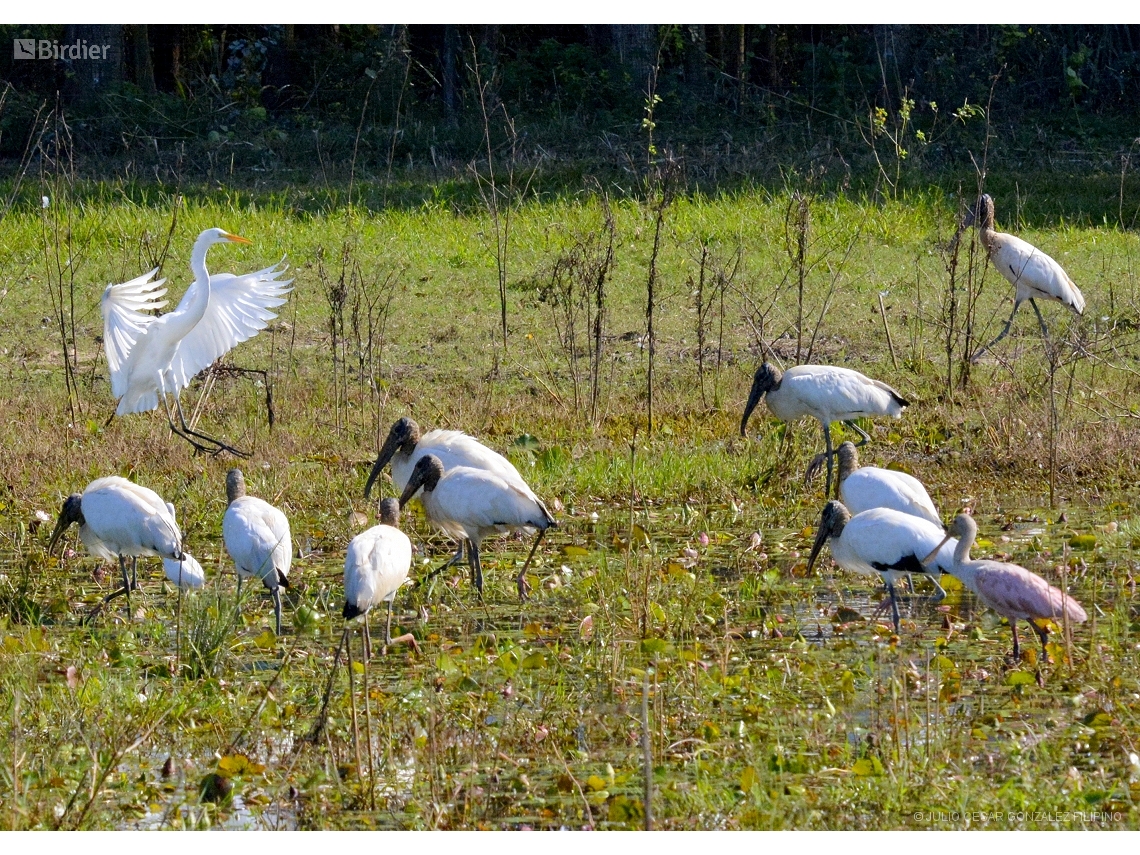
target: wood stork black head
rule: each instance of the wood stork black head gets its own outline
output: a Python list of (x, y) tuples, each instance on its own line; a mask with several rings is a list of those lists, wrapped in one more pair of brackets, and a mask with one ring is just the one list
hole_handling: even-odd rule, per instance
[(980, 231), (992, 230), (994, 226), (994, 205), (992, 197), (988, 194), (982, 194), (977, 201), (976, 208), (968, 213), (963, 223), (964, 228), (975, 224)]
[(398, 528), (400, 512), (400, 504), (398, 500), (394, 498), (386, 498), (380, 504), (379, 511), (381, 524)]
[(366, 483), (365, 498), (369, 497), (372, 486), (380, 473), (398, 451), (406, 455), (412, 455), (421, 436), (420, 426), (411, 417), (403, 417), (393, 424)]
[(425, 492), (433, 491), (444, 473), (444, 466), (438, 457), (429, 454), (419, 459), (414, 468), (403, 493), (398, 501), (401, 509), (409, 502), (421, 486)]
[(818, 531), (810, 554), (808, 568), (809, 573), (814, 565), (819, 553), (829, 538), (837, 538), (841, 536), (844, 529), (851, 516), (846, 507), (841, 503), (835, 500), (831, 500), (825, 506), (822, 512)]
[(247, 491), (243, 473), (239, 468), (233, 468), (228, 471), (226, 477), (226, 484), (227, 504), (231, 504), (238, 499), (247, 495)]
[(859, 459), (856, 447), (851, 441), (844, 441), (838, 448), (836, 452), (838, 467), (838, 480), (841, 485), (848, 476), (860, 468)]
[(74, 522), (82, 527), (86, 524), (81, 508), (82, 494), (74, 492), (64, 502), (56, 525), (49, 541), (48, 550), (49, 555), (53, 552), (57, 543), (69, 526)]
[(742, 436), (746, 436), (746, 426), (751, 413), (765, 394), (778, 389), (782, 378), (782, 372), (774, 366), (766, 362), (757, 369), (742, 419), (740, 431)]

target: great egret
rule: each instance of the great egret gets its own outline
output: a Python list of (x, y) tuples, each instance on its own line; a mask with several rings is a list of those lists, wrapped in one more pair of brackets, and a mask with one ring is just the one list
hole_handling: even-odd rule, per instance
[[(107, 286), (102, 297), (104, 338), (113, 395), (119, 399), (116, 416), (156, 409), (161, 396), (172, 432), (189, 441), (196, 450), (213, 454), (227, 451), (242, 457), (249, 455), (187, 426), (178, 396), (196, 374), (206, 368), (238, 344), (256, 335), (275, 315), (270, 309), (284, 304), (291, 280), (278, 279), (287, 268), (279, 264), (253, 273), (236, 276), (229, 274), (210, 275), (205, 266), (206, 253), (212, 245), (225, 242), (252, 243), (248, 239), (229, 233), (218, 227), (202, 231), (193, 247), (190, 264), (195, 279), (174, 311), (158, 317), (142, 313), (164, 306), (165, 279), (153, 280), (158, 268), (129, 282)], [(173, 396), (179, 424), (175, 425), (167, 395)]]
[[(940, 571), (947, 571), (952, 560), (951, 547), (941, 548), (945, 542), (942, 529), (926, 520), (886, 508), (875, 508), (853, 516), (842, 503), (832, 500), (825, 505), (809, 559), (809, 573), (825, 543), (830, 539), (832, 558), (845, 569), (869, 575), (878, 574), (882, 577), (889, 593), (895, 632), (899, 632), (900, 620), (894, 583), (902, 575), (909, 573), (923, 573), (935, 578)], [(922, 563), (927, 555), (934, 560), (930, 569)]]
[(1070, 307), (1079, 315), (1083, 314), (1085, 300), (1081, 292), (1057, 261), (1027, 242), (1015, 236), (994, 231), (994, 206), (992, 198), (986, 193), (979, 198), (976, 210), (970, 213), (964, 226), (976, 224), (980, 240), (994, 266), (1016, 289), (1013, 310), (1001, 333), (992, 341), (974, 354), (970, 361), (974, 362), (1007, 335), (1020, 304), (1027, 299), (1034, 309), (1047, 342), (1048, 329), (1034, 298), (1054, 300)]
[(367, 615), (371, 609), (383, 602), (388, 603), (385, 631), (385, 648), (400, 643), (409, 643), (418, 651), (418, 645), (413, 635), (408, 633), (393, 639), (391, 635), (392, 605), (396, 594), (407, 578), (411, 563), (412, 549), (410, 540), (398, 527), (400, 506), (395, 498), (384, 499), (380, 506), (380, 523), (353, 538), (347, 549), (344, 568), (345, 602), (342, 615), (347, 621), (364, 615), (363, 630), (365, 662), (372, 657)]
[[(153, 491), (118, 476), (109, 476), (92, 481), (83, 492), (70, 495), (64, 502), (48, 545), (49, 555), (71, 523), (78, 523), (80, 538), (89, 552), (106, 561), (119, 561), (123, 587), (107, 596), (102, 605), (120, 595), (126, 595), (129, 608), (129, 592), (137, 587), (137, 557), (156, 556), (164, 559), (164, 571), (169, 579), (181, 588), (196, 588), (204, 585), (204, 574), (200, 565), (183, 551), (181, 534), (176, 522), (173, 505), (165, 502)], [(132, 558), (132, 575), (128, 578), (126, 557)]]
[(824, 498), (830, 497), (833, 469), (830, 423), (841, 421), (862, 436), (859, 447), (871, 439), (853, 420), (860, 417), (883, 416), (898, 418), (910, 403), (891, 387), (851, 369), (833, 366), (800, 365), (783, 372), (769, 363), (764, 363), (756, 372), (741, 423), (741, 435), (745, 436), (748, 419), (762, 397), (766, 395), (769, 410), (781, 421), (790, 422), (805, 416), (815, 417), (822, 426), (826, 447), (825, 454), (816, 456), (808, 468), (808, 476), (814, 475), (825, 458), (827, 467), (827, 482)]
[(482, 576), (479, 552), (481, 541), (492, 533), (537, 529), (538, 533), (530, 553), (516, 580), (521, 600), (525, 600), (528, 588), (525, 575), (546, 529), (557, 524), (545, 505), (530, 492), (494, 473), (469, 467), (457, 467), (446, 470), (438, 457), (430, 454), (421, 458), (416, 464), (400, 498), (400, 507), (404, 507), (422, 486), (423, 492), (420, 499), (431, 522), (455, 540), (466, 541), (475, 587), (482, 594)]
[(259, 578), (271, 593), (274, 604), (276, 633), (280, 636), (282, 629), (280, 587), (289, 588), (288, 575), (291, 563), (292, 546), (289, 522), (284, 513), (264, 500), (247, 494), (245, 481), (241, 469), (233, 468), (227, 473), (226, 486), (228, 506), (223, 519), (223, 538), (227, 550), (234, 561), (238, 578), (238, 599), (240, 608), (241, 585), (243, 578)]
[[(393, 424), (366, 482), (365, 497), (369, 497), (372, 487), (386, 464), (391, 463), (392, 479), (397, 490), (402, 493), (417, 462), (428, 453), (436, 456), (447, 470), (460, 466), (464, 466), (491, 472), (516, 486), (534, 500), (538, 501), (513, 464), (507, 459), (470, 436), (459, 431), (436, 429), (423, 434), (418, 423), (409, 417), (403, 417)], [(433, 573), (439, 573), (463, 559), (464, 542), (460, 540), (455, 556)]]
[[(971, 559), (969, 553), (976, 537), (977, 526), (971, 515), (961, 514), (950, 524), (943, 542), (956, 535), (959, 539), (955, 548), (952, 563), (945, 570), (956, 577), (977, 596), (978, 600), (1008, 620), (1013, 638), (1013, 655), (1016, 662), (1021, 658), (1016, 623), (1018, 619), (1027, 621), (1041, 641), (1042, 649), (1046, 651), (1047, 631), (1036, 624), (1037, 620), (1066, 620), (1071, 623), (1083, 623), (1087, 618), (1086, 612), (1072, 596), (1051, 585), (1039, 576), (1015, 564), (984, 559)], [(940, 545), (923, 560), (925, 565), (936, 557)]]

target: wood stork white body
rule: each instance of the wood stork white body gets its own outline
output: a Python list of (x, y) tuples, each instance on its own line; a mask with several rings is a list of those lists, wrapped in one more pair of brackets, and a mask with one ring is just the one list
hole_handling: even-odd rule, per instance
[(182, 555), (182, 561), (163, 557), (163, 567), (166, 578), (176, 586), (183, 590), (200, 589), (205, 585), (205, 572), (199, 562), (189, 553), (184, 551)]
[[(49, 554), (71, 523), (78, 523), (81, 540), (89, 552), (106, 561), (118, 561), (124, 587), (105, 598), (104, 605), (116, 596), (126, 595), (129, 604), (129, 592), (138, 585), (135, 567), (139, 556), (157, 556), (174, 563), (169, 567), (163, 564), (167, 575), (182, 562), (182, 572), (192, 579), (202, 571), (185, 560), (186, 555), (182, 549), (182, 537), (176, 522), (173, 507), (153, 491), (118, 476), (109, 476), (92, 481), (83, 492), (70, 495), (65, 501), (48, 545)], [(126, 563), (128, 557), (132, 558), (132, 578), (128, 578)], [(197, 587), (187, 583), (184, 575), (182, 587)]]
[[(256, 335), (275, 315), (270, 309), (284, 304), (291, 280), (279, 280), (286, 268), (281, 264), (245, 275), (219, 274), (211, 276), (205, 265), (207, 250), (218, 242), (251, 243), (246, 239), (214, 227), (201, 232), (194, 245), (189, 265), (196, 278), (173, 311), (159, 317), (146, 313), (166, 304), (158, 299), (166, 293), (165, 279), (153, 280), (158, 268), (127, 283), (107, 285), (100, 302), (104, 319), (104, 341), (113, 395), (119, 399), (116, 416), (156, 409), (162, 399), (172, 431), (190, 442), (196, 450), (215, 454), (224, 451), (248, 457), (227, 444), (195, 431), (186, 424), (178, 395), (193, 377), (240, 343)], [(180, 424), (176, 427), (167, 396), (172, 395)]]
[(347, 549), (344, 568), (345, 602), (342, 616), (348, 620), (364, 615), (364, 639), (366, 660), (372, 656), (367, 616), (371, 609), (386, 601), (388, 607), (385, 631), (385, 647), (400, 643), (410, 643), (418, 652), (418, 645), (411, 632), (393, 639), (391, 635), (391, 616), (395, 595), (407, 579), (412, 559), (412, 547), (409, 538), (398, 528), (399, 504), (396, 499), (390, 498), (383, 501), (380, 508), (381, 523), (363, 532), (352, 539)]
[[(507, 459), (470, 436), (459, 431), (436, 429), (423, 435), (418, 424), (409, 417), (403, 417), (393, 424), (366, 483), (365, 498), (369, 496), (373, 485), (385, 466), (390, 462), (393, 482), (398, 491), (403, 492), (416, 464), (426, 455), (431, 454), (438, 458), (446, 471), (461, 466), (491, 472), (517, 487), (534, 501), (538, 500), (512, 463)], [(437, 573), (462, 560), (465, 541), (460, 537), (456, 553)]]
[[(925, 573), (935, 579), (939, 572), (946, 572), (953, 561), (953, 545), (946, 542), (941, 527), (921, 518), (885, 508), (874, 508), (852, 516), (842, 503), (832, 500), (825, 505), (807, 566), (810, 571), (824, 544), (830, 540), (832, 556), (835, 562), (845, 569), (869, 575), (878, 574), (883, 578), (889, 594), (896, 634), (900, 624), (895, 583), (899, 577), (907, 573)], [(929, 556), (933, 559), (929, 567), (923, 564), (923, 559)]]
[(243, 473), (235, 468), (227, 472), (226, 485), (228, 506), (223, 519), (223, 537), (226, 548), (235, 564), (238, 578), (238, 592), (239, 608), (242, 579), (259, 579), (270, 592), (274, 603), (276, 633), (280, 636), (282, 629), (281, 587), (288, 588), (290, 584), (288, 576), (291, 565), (292, 549), (291, 534), (288, 519), (282, 511), (262, 499), (248, 495)]
[(979, 199), (976, 211), (971, 213), (971, 219), (977, 226), (979, 238), (995, 268), (1016, 288), (1013, 311), (999, 336), (975, 353), (971, 360), (976, 362), (983, 354), (1007, 335), (1020, 304), (1028, 299), (1034, 309), (1046, 340), (1048, 340), (1048, 329), (1036, 303), (1037, 298), (1057, 301), (1071, 308), (1079, 315), (1083, 314), (1086, 303), (1082, 293), (1057, 261), (1029, 243), (1015, 236), (994, 230), (994, 206), (992, 198), (984, 193)]
[(841, 421), (862, 436), (859, 446), (865, 444), (871, 437), (853, 422), (860, 417), (887, 416), (897, 419), (910, 403), (886, 383), (869, 378), (855, 370), (834, 366), (806, 365), (797, 366), (783, 372), (769, 363), (764, 363), (756, 372), (741, 423), (741, 435), (745, 436), (748, 419), (761, 398), (765, 396), (770, 410), (781, 421), (790, 422), (810, 415), (821, 423), (827, 451), (813, 460), (808, 470), (809, 476), (817, 470), (824, 456), (827, 467), (826, 497), (830, 496), (833, 471), (833, 455), (830, 428), (832, 422)]
[(529, 489), (525, 489), (493, 472), (462, 466), (446, 470), (438, 457), (429, 453), (417, 462), (400, 498), (401, 509), (422, 488), (421, 500), (430, 522), (454, 539), (466, 542), (475, 586), (482, 595), (482, 576), (479, 552), (481, 541), (489, 535), (517, 530), (537, 530), (537, 535), (530, 553), (516, 580), (521, 600), (525, 600), (527, 593), (526, 572), (547, 528), (558, 525), (546, 507)]
[[(1016, 662), (1020, 657), (1016, 620), (1025, 620), (1039, 637), (1044, 652), (1048, 632), (1034, 622), (1043, 619), (1081, 623), (1087, 619), (1086, 612), (1072, 596), (1051, 585), (1041, 577), (1018, 565), (986, 559), (971, 559), (969, 554), (976, 538), (977, 526), (972, 517), (960, 513), (950, 525), (945, 536), (946, 540), (956, 535), (959, 539), (954, 550), (953, 561), (944, 570), (957, 578), (976, 595), (979, 601), (1008, 620), (1013, 638), (1013, 654)], [(942, 553), (925, 557), (927, 562), (934, 559), (943, 565)]]

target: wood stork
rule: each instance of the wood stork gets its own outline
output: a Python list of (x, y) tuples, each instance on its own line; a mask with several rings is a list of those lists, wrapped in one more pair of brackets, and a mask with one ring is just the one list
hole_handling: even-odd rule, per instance
[[(927, 520), (944, 529), (939, 515), (925, 488), (920, 481), (907, 473), (875, 467), (860, 467), (857, 448), (849, 441), (845, 441), (836, 449), (838, 490), (840, 500), (853, 516), (870, 509), (879, 507), (888, 508)], [(946, 596), (937, 579), (932, 577), (940, 599)], [(913, 591), (913, 583), (908, 574), (908, 580)]]
[[(422, 435), (420, 425), (410, 417), (403, 417), (393, 424), (366, 483), (365, 498), (369, 497), (372, 487), (386, 464), (391, 463), (392, 478), (397, 490), (403, 492), (415, 466), (422, 457), (431, 454), (438, 458), (446, 470), (461, 466), (492, 472), (520, 489), (531, 499), (538, 501), (513, 464), (506, 458), (461, 431), (436, 429)], [(438, 573), (463, 560), (464, 541), (460, 538), (455, 555), (434, 573)]]
[(1029, 243), (1015, 236), (994, 230), (994, 200), (987, 194), (983, 194), (978, 201), (976, 211), (970, 212), (965, 225), (976, 224), (980, 240), (994, 266), (1016, 289), (1013, 310), (1001, 333), (992, 341), (974, 354), (971, 361), (976, 362), (983, 354), (1007, 335), (1020, 304), (1028, 299), (1034, 310), (1045, 338), (1048, 342), (1048, 330), (1043, 317), (1036, 303), (1036, 298), (1054, 300), (1070, 307), (1079, 315), (1083, 314), (1085, 300), (1081, 292), (1057, 261)]
[(223, 519), (223, 537), (226, 548), (235, 563), (238, 579), (238, 608), (240, 609), (241, 586), (244, 578), (259, 579), (271, 593), (274, 605), (276, 634), (280, 635), (282, 631), (281, 587), (290, 588), (288, 576), (291, 564), (292, 548), (289, 522), (284, 513), (264, 500), (248, 495), (243, 473), (240, 469), (233, 468), (226, 475), (226, 489), (228, 506)]
[[(126, 595), (129, 604), (130, 591), (137, 588), (137, 557), (154, 556), (164, 558), (164, 573), (181, 588), (200, 587), (205, 581), (199, 564), (182, 550), (182, 537), (175, 519), (174, 508), (153, 491), (118, 476), (109, 476), (92, 481), (83, 492), (70, 495), (64, 502), (48, 545), (49, 555), (71, 523), (78, 523), (80, 538), (89, 552), (106, 561), (119, 561), (123, 587), (107, 596), (100, 607), (120, 595)], [(126, 566), (126, 557), (131, 557), (132, 571), (129, 579)]]
[[(1016, 564), (984, 559), (971, 559), (969, 554), (977, 535), (977, 526), (971, 515), (961, 514), (950, 524), (944, 541), (956, 535), (959, 539), (954, 550), (952, 563), (945, 568), (975, 594), (979, 601), (1008, 620), (1013, 638), (1013, 654), (1015, 662), (1021, 658), (1016, 624), (1017, 620), (1026, 620), (1038, 636), (1045, 652), (1048, 631), (1037, 624), (1037, 620), (1066, 620), (1071, 623), (1083, 623), (1087, 618), (1086, 612), (1072, 596), (1051, 585), (1039, 576)], [(937, 556), (935, 552), (924, 559), (924, 564)], [(940, 552), (936, 559), (943, 564)]]
[(808, 469), (809, 477), (817, 471), (821, 463), (826, 459), (827, 477), (825, 497), (830, 497), (833, 469), (830, 423), (841, 421), (862, 436), (859, 447), (871, 439), (853, 420), (860, 417), (883, 416), (898, 418), (910, 403), (891, 387), (851, 369), (833, 366), (800, 365), (783, 372), (769, 363), (764, 363), (756, 372), (741, 423), (741, 435), (745, 436), (748, 419), (762, 396), (766, 396), (769, 409), (780, 421), (789, 422), (808, 416), (816, 418), (822, 426), (827, 452), (814, 458)]
[(348, 546), (344, 568), (345, 600), (343, 616), (347, 621), (363, 615), (363, 636), (366, 661), (372, 657), (367, 615), (372, 608), (383, 602), (388, 604), (385, 629), (385, 648), (400, 643), (409, 643), (419, 653), (419, 648), (414, 635), (408, 633), (393, 639), (391, 635), (392, 606), (396, 594), (408, 577), (412, 556), (412, 547), (409, 538), (398, 528), (400, 505), (395, 498), (384, 499), (380, 506), (381, 523), (354, 537)]
[(438, 457), (428, 453), (417, 462), (400, 498), (401, 509), (422, 488), (421, 500), (429, 520), (437, 527), (456, 540), (466, 541), (474, 583), (481, 596), (483, 587), (479, 550), (482, 539), (493, 533), (503, 533), (520, 529), (538, 531), (532, 548), (516, 580), (521, 600), (526, 600), (528, 588), (525, 575), (547, 528), (558, 524), (542, 502), (531, 492), (493, 472), (462, 466), (446, 470)]
[[(145, 313), (167, 304), (159, 298), (165, 294), (164, 279), (154, 280), (158, 268), (126, 283), (108, 285), (103, 294), (104, 339), (113, 395), (119, 399), (116, 416), (157, 409), (161, 397), (172, 432), (186, 439), (196, 450), (213, 454), (227, 451), (239, 456), (249, 455), (187, 426), (178, 395), (197, 373), (206, 368), (238, 344), (256, 335), (275, 315), (270, 309), (284, 304), (291, 280), (278, 279), (287, 268), (280, 264), (241, 276), (208, 273), (205, 263), (206, 255), (212, 245), (225, 242), (252, 243), (247, 239), (214, 227), (201, 232), (194, 245), (189, 265), (196, 278), (173, 311), (159, 317)], [(179, 423), (176, 427), (167, 395), (173, 396)]]
[[(878, 574), (882, 577), (889, 593), (895, 632), (899, 632), (900, 623), (895, 582), (900, 576), (909, 573), (924, 573), (934, 578), (951, 565), (953, 547), (944, 545), (943, 529), (927, 520), (886, 508), (874, 508), (853, 516), (842, 503), (832, 500), (825, 505), (809, 558), (808, 571), (812, 568), (823, 546), (830, 539), (832, 556), (835, 562), (845, 569), (869, 575)], [(928, 568), (922, 562), (927, 555), (934, 559)]]

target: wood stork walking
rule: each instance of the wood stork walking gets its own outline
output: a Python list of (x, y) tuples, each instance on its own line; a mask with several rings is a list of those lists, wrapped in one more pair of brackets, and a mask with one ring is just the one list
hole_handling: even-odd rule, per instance
[(354, 537), (348, 546), (344, 568), (345, 600), (343, 616), (347, 621), (363, 615), (364, 656), (366, 661), (371, 658), (371, 645), (367, 617), (370, 610), (383, 602), (387, 602), (387, 616), (385, 628), (385, 647), (407, 642), (419, 653), (419, 648), (414, 635), (408, 633), (393, 639), (391, 635), (392, 606), (396, 594), (408, 577), (412, 556), (412, 547), (409, 538), (398, 528), (400, 505), (395, 498), (384, 499), (380, 506), (381, 523)]
[[(945, 570), (953, 575), (972, 591), (982, 603), (1007, 619), (1013, 636), (1013, 654), (1015, 662), (1021, 658), (1016, 624), (1017, 620), (1026, 620), (1038, 636), (1045, 652), (1048, 632), (1037, 624), (1037, 620), (1066, 620), (1070, 623), (1083, 623), (1087, 618), (1086, 612), (1072, 596), (1051, 585), (1039, 576), (1016, 564), (984, 559), (971, 559), (969, 554), (976, 538), (977, 526), (971, 515), (959, 514), (947, 530), (945, 541), (956, 535), (959, 539), (954, 550), (953, 561)], [(943, 564), (940, 552), (926, 556), (925, 563), (936, 557)]]
[[(886, 508), (874, 508), (853, 516), (842, 503), (832, 500), (825, 505), (809, 559), (809, 573), (823, 547), (830, 540), (833, 560), (845, 569), (869, 575), (880, 574), (889, 593), (895, 632), (899, 632), (900, 622), (895, 581), (906, 573), (924, 573), (934, 578), (949, 567), (952, 561), (952, 546), (947, 546), (940, 527), (924, 519)], [(933, 560), (929, 567), (923, 564), (923, 558), (930, 556)]]
[[(838, 489), (839, 497), (853, 517), (872, 508), (888, 508), (930, 521), (940, 528), (944, 528), (936, 508), (922, 483), (907, 473), (875, 467), (860, 467), (857, 448), (849, 441), (845, 441), (836, 449)], [(941, 599), (945, 597), (945, 592), (936, 578), (931, 577)]]
[(826, 459), (827, 477), (825, 497), (830, 497), (833, 469), (830, 423), (841, 421), (862, 436), (859, 447), (871, 439), (853, 420), (860, 417), (883, 416), (898, 418), (910, 403), (891, 387), (851, 369), (833, 366), (800, 365), (783, 372), (769, 363), (764, 363), (756, 372), (741, 423), (741, 435), (745, 436), (748, 419), (760, 400), (765, 394), (769, 409), (781, 421), (790, 422), (806, 416), (815, 417), (822, 426), (827, 452), (814, 458), (808, 469), (809, 477), (817, 471), (821, 463)]
[[(182, 537), (175, 519), (174, 508), (153, 491), (118, 476), (109, 476), (92, 481), (83, 492), (70, 495), (64, 502), (48, 546), (49, 555), (72, 523), (78, 523), (80, 538), (89, 552), (106, 561), (118, 561), (124, 587), (107, 595), (99, 609), (119, 595), (126, 595), (129, 604), (130, 591), (137, 588), (137, 557), (154, 556), (164, 559), (164, 572), (180, 589), (201, 587), (205, 579), (201, 566), (182, 550)], [(132, 572), (129, 578), (125, 561), (131, 557)]]
[(276, 635), (282, 633), (282, 612), (280, 588), (291, 586), (288, 577), (291, 564), (292, 548), (289, 522), (284, 513), (264, 500), (247, 494), (246, 484), (241, 469), (233, 468), (227, 473), (226, 486), (228, 506), (223, 519), (223, 537), (226, 548), (235, 564), (238, 578), (238, 607), (240, 611), (241, 584), (244, 578), (259, 579), (271, 593), (274, 605)]
[[(101, 301), (105, 327), (104, 339), (113, 395), (119, 399), (116, 416), (157, 409), (161, 397), (172, 432), (189, 441), (196, 450), (214, 454), (227, 451), (240, 457), (249, 455), (187, 426), (178, 394), (198, 374), (238, 344), (256, 335), (275, 315), (270, 309), (284, 304), (291, 280), (278, 279), (287, 268), (280, 264), (252, 273), (236, 276), (229, 274), (210, 275), (205, 264), (206, 254), (212, 245), (225, 242), (252, 243), (247, 239), (214, 227), (201, 232), (194, 245), (189, 263), (195, 279), (174, 311), (158, 317), (144, 313), (164, 306), (165, 279), (154, 280), (157, 268), (127, 283), (107, 285)], [(167, 395), (173, 396), (178, 425), (174, 421)]]
[(516, 579), (520, 598), (526, 600), (528, 588), (525, 575), (547, 528), (558, 524), (542, 502), (531, 492), (493, 472), (462, 466), (446, 470), (438, 457), (428, 453), (417, 462), (400, 498), (401, 509), (422, 488), (421, 500), (429, 520), (437, 527), (456, 540), (466, 541), (474, 583), (481, 596), (483, 587), (479, 549), (482, 539), (493, 533), (503, 533), (519, 529), (538, 532), (529, 555)]
[[(423, 434), (417, 422), (409, 417), (403, 417), (393, 424), (366, 482), (365, 497), (369, 497), (374, 483), (385, 466), (390, 462), (393, 481), (397, 490), (402, 493), (418, 461), (427, 454), (435, 455), (447, 470), (461, 466), (488, 471), (517, 486), (537, 501), (516, 468), (509, 460), (468, 435), (459, 431), (436, 429)], [(438, 573), (463, 560), (464, 542), (461, 538), (454, 556), (434, 573)]]
[(1037, 315), (1043, 334), (1048, 342), (1048, 330), (1043, 317), (1036, 303), (1036, 298), (1054, 300), (1070, 307), (1079, 315), (1083, 314), (1085, 300), (1081, 292), (1057, 261), (1029, 243), (1015, 236), (994, 230), (994, 202), (987, 193), (979, 198), (976, 210), (970, 213), (965, 225), (976, 224), (980, 240), (994, 266), (1016, 289), (1013, 310), (1001, 333), (991, 342), (976, 352), (970, 361), (974, 362), (1007, 335), (1020, 304), (1028, 299)]

